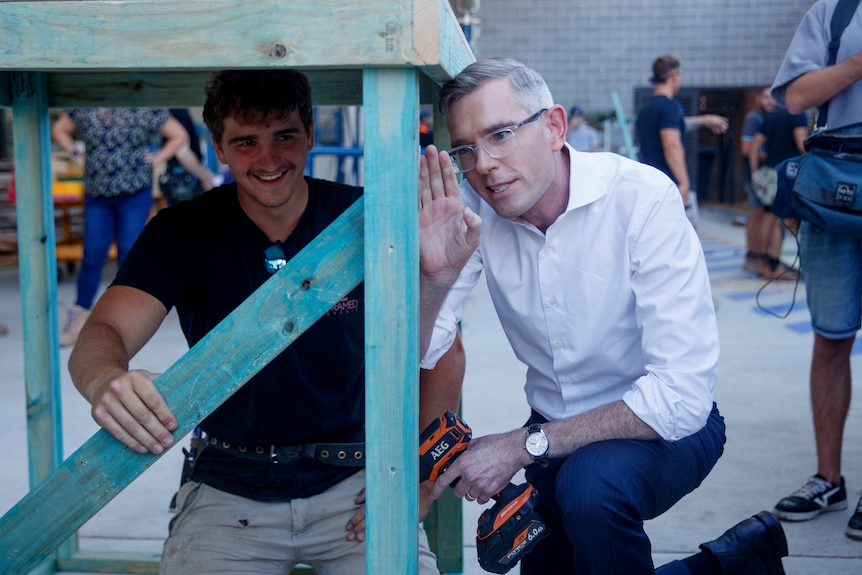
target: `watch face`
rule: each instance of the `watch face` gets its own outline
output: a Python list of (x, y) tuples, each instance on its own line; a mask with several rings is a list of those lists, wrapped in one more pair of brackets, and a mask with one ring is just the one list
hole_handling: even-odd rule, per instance
[(548, 449), (548, 440), (546, 435), (541, 432), (535, 432), (528, 435), (526, 439), (525, 447), (528, 453), (533, 456), (536, 457), (544, 455)]

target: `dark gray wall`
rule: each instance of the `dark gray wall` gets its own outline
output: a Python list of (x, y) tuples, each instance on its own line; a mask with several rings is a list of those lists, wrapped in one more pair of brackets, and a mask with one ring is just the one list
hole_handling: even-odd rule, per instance
[(656, 56), (666, 53), (676, 54), (683, 62), (684, 86), (746, 88), (772, 83), (790, 39), (803, 15), (814, 2), (810, 0), (616, 0), (483, 0), (477, 15), (480, 20), (479, 33), (475, 41), (477, 57), (505, 56), (519, 60), (538, 70), (546, 78), (557, 102), (567, 107), (577, 102), (589, 112), (612, 109), (610, 90), (618, 90), (627, 115), (633, 113), (634, 88), (648, 85), (652, 62)]

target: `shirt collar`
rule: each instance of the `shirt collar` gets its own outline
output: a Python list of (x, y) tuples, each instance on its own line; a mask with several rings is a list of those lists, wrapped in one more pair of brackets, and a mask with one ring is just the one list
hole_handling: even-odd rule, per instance
[(594, 152), (576, 152), (567, 142), (563, 151), (569, 155), (569, 197), (566, 212), (579, 208), (592, 203), (607, 194), (607, 185), (598, 168), (601, 162), (597, 161), (599, 157), (593, 157)]

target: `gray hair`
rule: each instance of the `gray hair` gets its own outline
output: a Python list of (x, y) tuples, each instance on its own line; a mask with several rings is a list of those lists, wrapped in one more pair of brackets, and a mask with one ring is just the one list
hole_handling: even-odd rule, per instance
[(517, 100), (526, 111), (536, 111), (542, 108), (550, 108), (554, 103), (551, 93), (543, 77), (536, 71), (515, 60), (503, 58), (491, 58), (474, 62), (465, 68), (453, 79), (444, 84), (439, 93), (439, 107), (444, 118), (448, 118), (450, 105), (478, 89), (486, 82), (501, 78), (508, 78), (515, 89)]

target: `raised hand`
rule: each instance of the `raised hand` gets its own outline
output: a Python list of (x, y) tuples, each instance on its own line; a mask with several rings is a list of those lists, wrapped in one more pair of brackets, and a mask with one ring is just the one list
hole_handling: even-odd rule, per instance
[(482, 220), (469, 208), (465, 208), (460, 195), (457, 178), (450, 158), (445, 152), (441, 153), (433, 146), (427, 146), (425, 155), (420, 160), (419, 198), (420, 210), (420, 267), (423, 277), (433, 281), (451, 285), (478, 245)]

